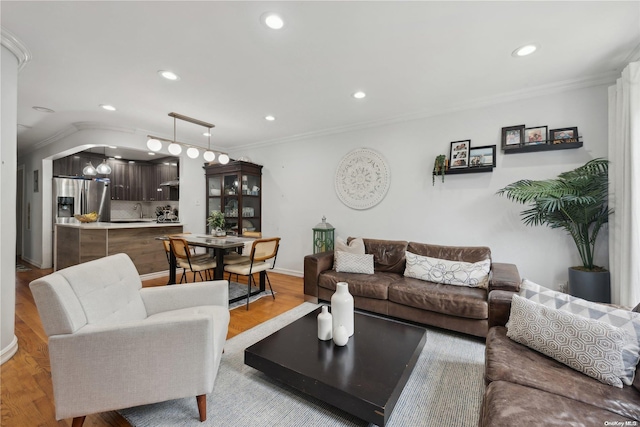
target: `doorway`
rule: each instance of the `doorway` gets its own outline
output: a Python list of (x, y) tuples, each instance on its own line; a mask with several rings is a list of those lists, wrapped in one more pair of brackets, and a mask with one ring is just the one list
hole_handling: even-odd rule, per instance
[(23, 214), (24, 192), (24, 165), (20, 165), (17, 170), (16, 185), (16, 255), (17, 259), (22, 257), (23, 241)]

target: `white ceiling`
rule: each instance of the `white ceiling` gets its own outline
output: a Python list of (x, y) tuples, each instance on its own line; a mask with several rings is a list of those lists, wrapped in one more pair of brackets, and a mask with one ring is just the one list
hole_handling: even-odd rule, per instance
[[(226, 150), (251, 145), (417, 117), (489, 102), (611, 80), (629, 60), (638, 59), (640, 48), (640, 1), (614, 2), (419, 2), (330, 2), (114, 1), (44, 2), (0, 1), (1, 26), (22, 41), (34, 57), (19, 73), (18, 123), (30, 128), (18, 127), (18, 145), (21, 152), (79, 122), (97, 122), (105, 125), (132, 128), (170, 138), (173, 134), (173, 119), (166, 114), (176, 112), (215, 124), (211, 145)], [(178, 120), (177, 140), (206, 145), (203, 128)], [(260, 23), (260, 16), (268, 10), (281, 13), (286, 27), (274, 32)], [(510, 55), (515, 48), (531, 42), (541, 45), (539, 51), (529, 57), (515, 58)], [(156, 73), (162, 69), (174, 70), (182, 79), (176, 82), (166, 81)], [(368, 93), (366, 99), (356, 100), (350, 95), (359, 89)], [(98, 104), (116, 105), (116, 113), (102, 110)], [(51, 114), (34, 111), (33, 105), (56, 110)], [(271, 123), (263, 119), (268, 113), (278, 118)]]

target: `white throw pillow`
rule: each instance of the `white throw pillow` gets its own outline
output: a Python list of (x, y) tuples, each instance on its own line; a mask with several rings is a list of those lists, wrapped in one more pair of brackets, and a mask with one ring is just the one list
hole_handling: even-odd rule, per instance
[(335, 261), (336, 272), (358, 273), (365, 274), (374, 274), (374, 263), (373, 254), (355, 254), (338, 250), (336, 253), (336, 263)]
[(601, 321), (622, 329), (625, 333), (625, 344), (622, 355), (626, 374), (621, 378), (625, 385), (632, 385), (638, 363), (640, 359), (640, 313), (630, 311), (592, 302), (546, 288), (524, 278), (520, 287), (520, 296), (541, 304), (547, 307), (554, 308), (587, 318)]
[(404, 276), (437, 283), (447, 284), (461, 286), (486, 288), (488, 284), (490, 267), (490, 260), (488, 259), (473, 263), (458, 261), (445, 260), (418, 255), (407, 251), (405, 255), (406, 259), (406, 265)]
[(507, 335), (511, 339), (548, 356), (568, 366), (602, 382), (620, 388), (624, 387), (620, 379), (624, 374), (622, 355), (625, 333), (620, 329), (603, 322), (587, 318), (568, 312), (547, 307), (514, 294), (512, 302)]
[(365, 247), (364, 242), (362, 238), (355, 238), (350, 241), (349, 244), (342, 238), (338, 236), (335, 241), (334, 254), (334, 270), (336, 269), (337, 257), (337, 252), (346, 252), (356, 254), (365, 254)]

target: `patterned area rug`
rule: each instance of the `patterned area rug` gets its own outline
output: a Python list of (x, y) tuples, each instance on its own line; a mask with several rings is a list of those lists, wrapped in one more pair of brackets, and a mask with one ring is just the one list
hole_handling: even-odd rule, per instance
[[(310, 303), (305, 303), (227, 341), (213, 392), (207, 396), (207, 421), (199, 423), (195, 397), (142, 406), (119, 411), (132, 425), (139, 427), (180, 426), (242, 426), (261, 427), (284, 426), (313, 426), (322, 427), (355, 426), (366, 427), (367, 423), (318, 400), (305, 395), (268, 377), (260, 372), (244, 364), (244, 349), (318, 307)], [(461, 427), (477, 425), (483, 390), (484, 344), (479, 340), (435, 329), (428, 329), (427, 343), (400, 397), (387, 426), (392, 427), (424, 426), (429, 427), (455, 426)]]
[(31, 268), (24, 266), (26, 265), (21, 264), (17, 264), (16, 267), (16, 272), (24, 272), (31, 271)]
[[(246, 306), (247, 285), (235, 282), (230, 282), (229, 289), (229, 300), (231, 301), (238, 298), (240, 299), (238, 301), (230, 302), (229, 307), (230, 310), (242, 306)], [(259, 299), (266, 296), (272, 297), (272, 292), (268, 289), (262, 293), (258, 287), (251, 287), (251, 296), (249, 299), (250, 303)]]

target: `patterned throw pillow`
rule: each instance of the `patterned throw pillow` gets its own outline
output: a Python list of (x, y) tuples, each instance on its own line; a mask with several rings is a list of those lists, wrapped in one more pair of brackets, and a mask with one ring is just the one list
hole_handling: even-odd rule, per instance
[(622, 354), (625, 333), (620, 329), (605, 323), (560, 310), (552, 309), (514, 294), (512, 302), (507, 337), (548, 356), (568, 366), (602, 382), (620, 388), (624, 387), (620, 378), (624, 373)]
[(625, 371), (621, 378), (624, 384), (629, 385), (633, 383), (636, 367), (640, 359), (640, 314), (630, 311), (592, 302), (546, 288), (525, 279), (521, 282), (520, 296), (548, 307), (572, 313), (583, 317), (600, 321), (622, 329), (625, 333), (625, 343), (622, 354)]
[(490, 267), (490, 260), (488, 259), (473, 263), (440, 259), (419, 255), (406, 251), (406, 264), (404, 276), (431, 282), (461, 286), (486, 288), (488, 284)]
[(356, 273), (367, 274), (374, 274), (374, 258), (372, 254), (354, 254), (342, 251), (338, 251), (336, 254), (336, 263), (335, 261), (336, 272)]
[(342, 238), (338, 236), (335, 241), (334, 256), (334, 270), (337, 260), (337, 252), (348, 252), (354, 254), (365, 254), (365, 247), (364, 242), (362, 238), (355, 238), (350, 241), (349, 244)]

